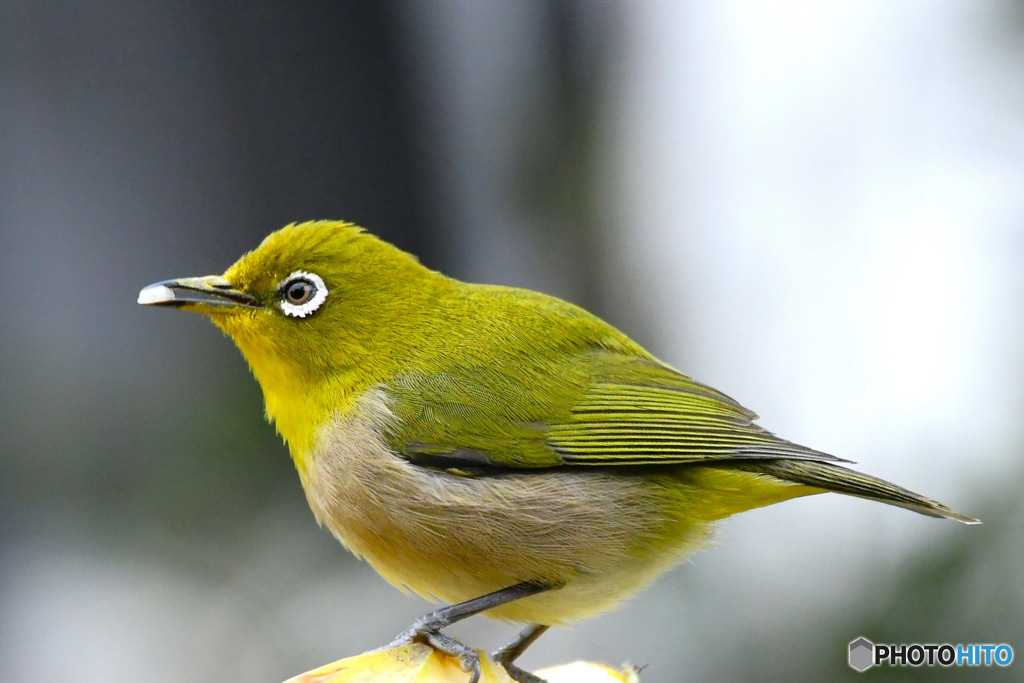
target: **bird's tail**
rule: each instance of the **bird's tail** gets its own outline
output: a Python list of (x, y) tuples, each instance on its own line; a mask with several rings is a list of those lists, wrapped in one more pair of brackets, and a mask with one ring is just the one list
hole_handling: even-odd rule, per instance
[(806, 460), (774, 459), (733, 464), (736, 468), (771, 476), (784, 481), (881, 502), (911, 510), (927, 516), (953, 519), (966, 524), (981, 524), (980, 520), (961, 514), (940, 503), (881, 479), (829, 463)]

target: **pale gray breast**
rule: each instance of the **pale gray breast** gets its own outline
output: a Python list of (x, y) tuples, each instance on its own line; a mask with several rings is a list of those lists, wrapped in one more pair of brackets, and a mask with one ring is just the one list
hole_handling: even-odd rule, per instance
[(390, 450), (381, 436), (389, 420), (395, 419), (388, 407), (386, 394), (378, 388), (364, 395), (351, 415), (335, 419), (321, 431), (308, 463), (307, 498), (318, 520), (327, 527), (352, 551), (365, 559), (388, 580), (426, 596), (436, 596), (447, 601), (459, 601), (526, 580), (575, 581), (606, 591), (620, 583), (623, 590), (633, 590), (636, 580), (622, 581), (621, 573), (637, 574), (638, 565), (650, 565), (650, 571), (639, 571), (645, 576), (670, 563), (679, 553), (664, 548), (665, 525), (680, 523), (664, 517), (664, 501), (653, 495), (645, 478), (592, 469), (555, 469), (538, 472), (468, 477), (418, 467)]

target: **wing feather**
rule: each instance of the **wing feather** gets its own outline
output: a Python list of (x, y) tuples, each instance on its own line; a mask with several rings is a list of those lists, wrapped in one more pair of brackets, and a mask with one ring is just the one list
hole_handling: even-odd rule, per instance
[(782, 458), (824, 461), (840, 461), (833, 456), (806, 448), (781, 439), (753, 422), (757, 416), (726, 395), (653, 360), (601, 351), (591, 359), (591, 382), (571, 411), (570, 419), (549, 425), (546, 435), (548, 442), (570, 465), (597, 465), (675, 464), (706, 460), (764, 458)]
[(530, 469), (560, 466), (652, 466), (727, 460), (780, 459), (847, 462), (784, 440), (753, 423), (757, 416), (723, 393), (698, 382), (653, 359), (601, 348), (563, 357), (559, 371), (545, 373), (529, 368), (507, 366), (404, 376), (389, 389), (399, 426), (391, 438), (397, 450), (417, 464), (468, 475), (496, 469)]

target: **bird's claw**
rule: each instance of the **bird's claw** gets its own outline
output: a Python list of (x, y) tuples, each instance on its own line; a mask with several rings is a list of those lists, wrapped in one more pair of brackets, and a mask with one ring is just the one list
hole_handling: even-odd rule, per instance
[(444, 634), (431, 625), (419, 622), (400, 634), (384, 649), (402, 647), (414, 642), (422, 642), (450, 657), (458, 659), (463, 670), (471, 674), (470, 678), (468, 683), (478, 683), (481, 675), (481, 666), (479, 653)]

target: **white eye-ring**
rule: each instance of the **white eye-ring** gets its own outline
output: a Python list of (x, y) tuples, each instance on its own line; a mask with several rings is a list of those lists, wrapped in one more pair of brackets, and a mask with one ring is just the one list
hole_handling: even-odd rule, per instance
[(328, 290), (323, 281), (318, 275), (303, 271), (295, 271), (280, 283), (278, 287), (278, 294), (281, 300), (281, 309), (287, 316), (303, 318), (315, 312), (324, 302), (328, 294)]

